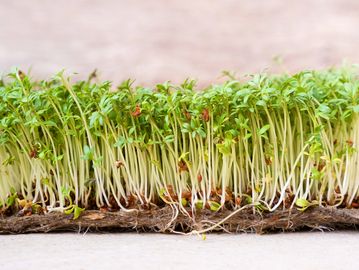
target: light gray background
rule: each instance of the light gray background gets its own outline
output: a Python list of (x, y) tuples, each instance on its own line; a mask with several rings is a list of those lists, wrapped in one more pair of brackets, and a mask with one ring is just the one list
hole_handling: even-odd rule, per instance
[[(45, 78), (64, 68), (71, 72), (79, 72), (78, 78), (86, 78), (91, 71), (98, 67), (102, 79), (109, 79), (117, 82), (130, 77), (136, 79), (138, 83), (149, 85), (168, 80), (181, 83), (187, 76), (199, 79), (201, 86), (216, 81), (222, 70), (233, 70), (241, 74), (269, 69), (276, 72), (285, 70), (294, 71), (306, 68), (320, 68), (341, 64), (345, 59), (352, 63), (359, 62), (359, 0), (264, 0), (170, 0), (147, 1), (143, 0), (96, 0), (57, 1), (49, 0), (0, 0), (0, 71), (7, 72), (15, 65), (25, 70), (32, 66), (32, 74), (38, 78)], [(272, 59), (278, 57), (284, 61), (280, 66)]]

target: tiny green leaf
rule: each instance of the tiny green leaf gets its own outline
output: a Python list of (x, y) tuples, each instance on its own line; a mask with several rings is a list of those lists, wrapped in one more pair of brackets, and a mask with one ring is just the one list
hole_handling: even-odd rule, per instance
[(198, 200), (195, 205), (197, 209), (202, 209), (203, 207), (203, 201), (202, 200)]
[(181, 200), (181, 205), (185, 207), (186, 207), (188, 203), (187, 199), (183, 198)]
[(268, 129), (269, 131), (270, 125), (268, 124), (264, 126), (258, 130), (258, 134), (260, 135), (264, 135), (267, 131)]
[(73, 219), (75, 220), (75, 219), (79, 218), (79, 217), (81, 214), (85, 209), (86, 208), (80, 208), (79, 206), (75, 205), (74, 208), (74, 215)]
[(302, 198), (298, 198), (295, 203), (298, 207), (308, 207), (310, 204), (307, 200)]
[(221, 204), (218, 203), (214, 201), (209, 201), (210, 209), (212, 211), (217, 211), (221, 208)]

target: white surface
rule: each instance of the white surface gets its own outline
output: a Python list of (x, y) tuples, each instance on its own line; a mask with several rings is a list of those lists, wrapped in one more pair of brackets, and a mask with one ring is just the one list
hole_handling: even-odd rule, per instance
[(224, 234), (218, 235), (210, 234), (205, 241), (196, 236), (188, 236), (153, 234), (139, 234), (123, 233), (97, 234), (89, 233), (85, 235), (72, 233), (52, 234), (4, 235), (0, 237), (1, 248), (0, 259), (0, 270), (35, 269), (39, 270), (72, 269), (139, 269), (143, 270), (156, 269), (179, 269), (184, 270), (197, 269), (259, 269), (263, 270), (276, 269), (317, 269), (357, 269), (359, 264), (357, 257), (359, 246), (359, 233), (355, 232), (312, 232), (310, 233), (293, 233), (264, 235), (248, 234), (228, 235)]

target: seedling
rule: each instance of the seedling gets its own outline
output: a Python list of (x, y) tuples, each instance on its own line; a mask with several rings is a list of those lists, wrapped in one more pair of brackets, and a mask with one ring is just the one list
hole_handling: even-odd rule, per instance
[(61, 211), (78, 218), (84, 209), (120, 209), (124, 211), (147, 209), (150, 205), (169, 206), (176, 214), (210, 210), (214, 212), (237, 211), (248, 206), (254, 211), (269, 212), (297, 207), (302, 211), (315, 206), (355, 206), (359, 196), (359, 169), (357, 165), (359, 158), (359, 81), (356, 70), (351, 67), (324, 71), (305, 71), (292, 75), (275, 75), (258, 74), (245, 81), (236, 80), (231, 73), (228, 81), (220, 85), (212, 85), (201, 91), (195, 90), (195, 82), (188, 80), (178, 87), (167, 82), (152, 89), (134, 86), (132, 81), (126, 81), (114, 90), (110, 82), (94, 83), (90, 80), (73, 83), (61, 72), (49, 81), (34, 82), (24, 73), (14, 72), (1, 82), (0, 89), (0, 204), (3, 209), (14, 206), (20, 193), (25, 202), (34, 202), (32, 212), (36, 213), (39, 204), (50, 212)]

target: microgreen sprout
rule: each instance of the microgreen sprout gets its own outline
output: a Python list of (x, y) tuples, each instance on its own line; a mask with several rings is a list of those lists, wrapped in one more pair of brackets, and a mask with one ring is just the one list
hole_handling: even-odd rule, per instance
[(15, 71), (0, 83), (0, 208), (10, 208), (20, 195), (23, 202), (33, 202), (32, 207), (43, 207), (50, 211), (62, 211), (78, 218), (84, 209), (120, 209), (124, 211), (147, 209), (152, 205), (169, 205), (178, 212), (186, 213), (204, 210), (217, 211), (224, 209), (238, 210), (247, 205), (258, 211), (272, 211), (285, 208), (297, 208), (303, 211), (312, 206), (357, 206), (359, 197), (359, 169), (357, 165), (359, 158), (359, 80), (353, 67), (322, 71), (305, 71), (292, 75), (253, 75), (248, 81), (238, 81), (231, 75), (228, 81), (220, 85), (212, 85), (202, 91), (196, 91), (194, 81), (186, 80), (180, 87), (167, 82), (152, 89), (134, 86), (129, 79), (114, 90), (110, 82), (94, 83), (90, 80), (73, 83), (61, 72), (48, 81), (34, 82), (23, 72)]

